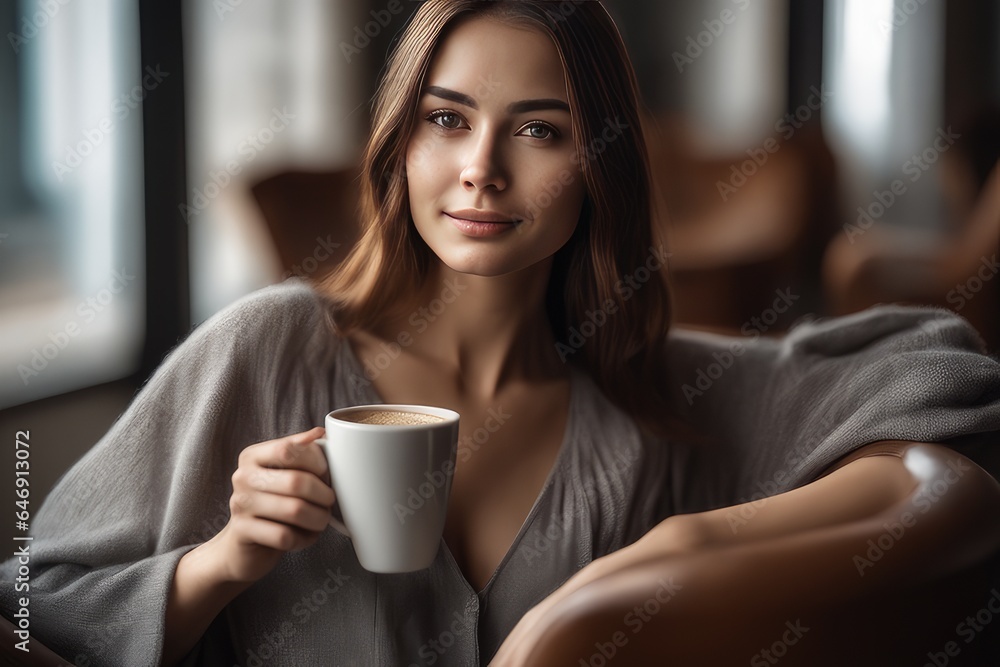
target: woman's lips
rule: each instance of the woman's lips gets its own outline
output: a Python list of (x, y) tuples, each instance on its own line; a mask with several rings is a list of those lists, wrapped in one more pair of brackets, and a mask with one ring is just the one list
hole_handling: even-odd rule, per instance
[(445, 214), (461, 232), (469, 236), (478, 237), (486, 237), (498, 235), (508, 232), (514, 228), (516, 223), (512, 221), (504, 222), (481, 222), (459, 218), (447, 213)]

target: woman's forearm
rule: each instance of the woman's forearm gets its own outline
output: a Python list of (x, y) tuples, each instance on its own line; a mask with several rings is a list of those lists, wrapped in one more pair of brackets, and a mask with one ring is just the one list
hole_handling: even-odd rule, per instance
[(228, 581), (215, 544), (212, 540), (190, 551), (181, 558), (176, 568), (166, 608), (164, 640), (161, 665), (173, 666), (191, 651), (223, 608), (250, 585), (249, 583)]
[[(870, 457), (846, 470), (785, 494), (753, 501), (746, 504), (693, 514), (674, 515), (657, 525), (635, 544), (595, 561), (578, 573), (552, 595), (556, 598), (563, 597), (604, 576), (659, 559), (703, 552), (708, 549), (733, 547), (794, 534), (800, 531), (834, 526), (867, 518), (889, 507), (914, 490), (918, 482), (906, 470), (898, 466), (898, 460), (890, 457)], [(838, 494), (845, 486), (868, 491), (843, 497), (839, 502), (829, 502), (830, 496)], [(803, 506), (813, 508), (807, 513), (802, 511)]]

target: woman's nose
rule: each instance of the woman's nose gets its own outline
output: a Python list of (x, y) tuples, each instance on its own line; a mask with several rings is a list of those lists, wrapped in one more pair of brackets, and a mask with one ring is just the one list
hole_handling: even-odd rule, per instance
[(501, 163), (501, 158), (496, 140), (484, 133), (470, 148), (465, 165), (461, 172), (460, 177), (464, 188), (473, 191), (482, 190), (491, 186), (498, 190), (505, 190), (508, 184), (505, 170)]

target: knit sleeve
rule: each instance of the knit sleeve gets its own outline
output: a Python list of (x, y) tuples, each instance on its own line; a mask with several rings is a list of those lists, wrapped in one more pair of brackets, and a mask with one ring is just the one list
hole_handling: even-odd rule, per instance
[(740, 503), (786, 491), (816, 479), (833, 464), (865, 444), (887, 440), (940, 442), (960, 451), (996, 477), (1000, 477), (1000, 362), (986, 354), (976, 331), (962, 318), (942, 309), (881, 306), (851, 316), (802, 322), (782, 338), (740, 338), (679, 331), (671, 340), (671, 379), (677, 392), (678, 409), (708, 440), (685, 448), (683, 483), (675, 484), (674, 497), (679, 506), (692, 511)]
[[(228, 522), (228, 501), (239, 452), (250, 444), (314, 426), (314, 416), (280, 409), (282, 405), (299, 400), (298, 392), (307, 392), (297, 360), (318, 344), (316, 310), (306, 288), (288, 284), (256, 292), (213, 317), (173, 350), (105, 436), (62, 477), (31, 522), (30, 591), (14, 593), (17, 562), (12, 559), (0, 565), (0, 607), (8, 618), (15, 612), (19, 596), (30, 598), (31, 635), (77, 665), (158, 665), (162, 648), (165, 606), (177, 561), (190, 549), (213, 536)], [(195, 655), (224, 655), (224, 626), (216, 623), (213, 633), (220, 646), (199, 645)]]

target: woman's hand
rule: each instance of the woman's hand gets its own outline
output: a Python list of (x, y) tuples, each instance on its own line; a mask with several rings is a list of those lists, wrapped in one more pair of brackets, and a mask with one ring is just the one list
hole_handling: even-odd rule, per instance
[(250, 585), (271, 571), (284, 553), (301, 549), (313, 544), (326, 526), (335, 497), (328, 483), (329, 477), (326, 459), (315, 440), (325, 433), (321, 427), (250, 446), (241, 453), (238, 467), (232, 478), (234, 490), (230, 500), (231, 518), (225, 527), (212, 539), (187, 553), (178, 562), (167, 603), (162, 660), (162, 665), (173, 665), (191, 650), (221, 610)]
[(274, 567), (285, 552), (300, 550), (313, 544), (326, 527), (335, 497), (329, 483), (329, 473), (326, 458), (315, 440), (325, 433), (321, 427), (253, 445), (244, 449), (239, 458), (239, 465), (232, 477), (233, 493), (230, 500), (231, 518), (225, 527), (205, 545), (217, 554), (220, 562), (225, 564), (224, 574), (229, 581), (251, 583), (263, 577)]

